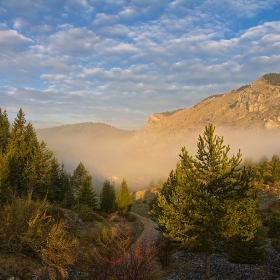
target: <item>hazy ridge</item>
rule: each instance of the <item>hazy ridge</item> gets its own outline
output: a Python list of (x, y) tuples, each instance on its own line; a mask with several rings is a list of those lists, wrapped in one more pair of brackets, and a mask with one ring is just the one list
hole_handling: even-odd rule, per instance
[(204, 126), (208, 123), (213, 123), (216, 127), (217, 134), (223, 135), (226, 144), (230, 144), (232, 152), (236, 153), (240, 147), (243, 157), (250, 157), (256, 159), (265, 154), (269, 157), (275, 153), (280, 154), (279, 140), (280, 132), (280, 87), (278, 81), (280, 74), (267, 74), (250, 84), (222, 95), (214, 95), (189, 108), (165, 113), (156, 113), (148, 117), (145, 126), (137, 131), (122, 130), (106, 124), (96, 123), (86, 123), (62, 126), (37, 130), (38, 138), (47, 142), (48, 146), (59, 160), (64, 162), (67, 169), (73, 170), (81, 160), (93, 173), (97, 190), (105, 177), (114, 177), (117, 183), (124, 177), (127, 178), (130, 188), (135, 189), (146, 187), (151, 179), (166, 178), (177, 162), (181, 147), (185, 146), (191, 153), (195, 153), (198, 134), (203, 133)]

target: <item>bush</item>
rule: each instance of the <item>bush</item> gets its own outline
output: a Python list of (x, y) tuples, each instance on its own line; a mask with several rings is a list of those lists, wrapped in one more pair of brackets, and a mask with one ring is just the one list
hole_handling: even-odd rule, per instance
[(58, 222), (63, 219), (65, 218), (64, 215), (63, 209), (60, 207), (56, 205), (50, 205), (49, 209), (47, 211), (47, 215), (52, 216), (55, 221)]
[(157, 249), (157, 256), (163, 268), (167, 267), (170, 264), (171, 260), (171, 255), (173, 248), (172, 242), (168, 239), (163, 237), (160, 239), (159, 239), (156, 245)]
[(61, 223), (53, 225), (49, 233), (46, 243), (40, 253), (42, 259), (44, 263), (51, 267), (57, 270), (57, 273), (62, 274), (63, 270), (68, 266), (74, 264), (75, 260), (76, 260), (77, 250), (78, 241), (67, 232), (65, 225), (62, 221)]
[(96, 216), (94, 211), (88, 205), (82, 204), (77, 204), (72, 207), (72, 209), (75, 213), (76, 212), (83, 221), (93, 221), (95, 217)]
[(29, 195), (27, 198), (15, 197), (10, 204), (7, 204), (0, 208), (0, 247), (4, 252), (13, 253), (19, 253), (23, 252), (28, 253), (38, 253), (40, 250), (48, 235), (50, 229), (53, 224), (53, 220), (51, 216), (46, 214), (50, 207), (49, 203), (45, 200), (39, 201), (33, 201)]

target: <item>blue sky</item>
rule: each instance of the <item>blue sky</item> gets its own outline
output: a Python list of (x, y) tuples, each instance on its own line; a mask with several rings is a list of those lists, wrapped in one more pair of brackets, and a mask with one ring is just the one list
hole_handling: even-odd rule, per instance
[(187, 108), (212, 94), (224, 93), (254, 81), (264, 74), (272, 72), (280, 72), (280, 0), (130, 0), (0, 0), (0, 107), (6, 108), (12, 120), (21, 106), (28, 120), (32, 122), (36, 128), (83, 122), (103, 122), (124, 129), (138, 129), (145, 125), (145, 120), (151, 113), (168, 111), (180, 108)]

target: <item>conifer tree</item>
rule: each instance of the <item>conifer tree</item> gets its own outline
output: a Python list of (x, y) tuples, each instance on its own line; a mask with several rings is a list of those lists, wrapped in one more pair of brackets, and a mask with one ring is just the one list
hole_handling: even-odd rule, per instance
[(66, 170), (64, 166), (64, 164), (62, 164), (61, 169), (59, 174), (60, 184), (62, 192), (62, 194), (61, 207), (66, 208), (71, 208), (72, 205), (74, 205), (74, 196), (72, 192), (70, 181), (71, 180), (71, 176)]
[(180, 156), (180, 160), (176, 168), (176, 174), (177, 180), (175, 188), (168, 197), (161, 193), (158, 194), (158, 201), (156, 206), (160, 208), (158, 221), (163, 231), (164, 236), (172, 240), (188, 246), (205, 252), (205, 279), (210, 279), (210, 262), (211, 256), (219, 240), (233, 236), (241, 236), (242, 239), (248, 241), (253, 238), (260, 224), (256, 211), (256, 202), (254, 198), (249, 196), (250, 190), (251, 177), (249, 171), (245, 169), (241, 170), (238, 167), (241, 161), (241, 156), (240, 152), (230, 158), (228, 157), (229, 147), (223, 144), (223, 137), (219, 137), (214, 134), (215, 127), (211, 124), (205, 127), (204, 134), (198, 138), (198, 148), (197, 155), (193, 158), (183, 147)]
[(2, 187), (7, 190), (7, 189), (11, 189), (21, 194), (26, 194), (27, 192), (25, 183), (23, 179), (26, 166), (32, 159), (31, 159), (37, 149), (39, 145), (35, 131), (32, 125), (29, 123), (25, 125), (26, 122), (24, 112), (20, 109), (14, 122), (12, 128), (5, 155), (4, 155), (2, 163)]
[(5, 109), (2, 113), (2, 110), (0, 106), (0, 153), (3, 154), (6, 152), (6, 149), (10, 135), (9, 128), (10, 130), (10, 124), (8, 118), (8, 116), (6, 111)]
[(103, 210), (107, 212), (110, 212), (114, 210), (115, 204), (115, 198), (116, 196), (115, 192), (115, 188), (114, 183), (112, 183), (108, 180), (106, 179), (103, 184), (100, 197), (100, 206), (101, 210)]
[(132, 205), (132, 197), (130, 193), (129, 192), (127, 184), (126, 179), (123, 179), (121, 185), (120, 190), (116, 198), (115, 202), (116, 208), (119, 212), (123, 214), (127, 214), (130, 210)]
[(74, 171), (73, 174), (71, 178), (71, 187), (74, 195), (76, 195), (82, 182), (84, 177), (87, 172), (87, 171), (83, 163), (81, 162), (80, 162)]
[(86, 205), (90, 207), (93, 211), (94, 210), (97, 208), (97, 199), (95, 194), (93, 185), (92, 181), (92, 177), (88, 171), (83, 177), (83, 179), (79, 188), (77, 195), (77, 202), (80, 204)]

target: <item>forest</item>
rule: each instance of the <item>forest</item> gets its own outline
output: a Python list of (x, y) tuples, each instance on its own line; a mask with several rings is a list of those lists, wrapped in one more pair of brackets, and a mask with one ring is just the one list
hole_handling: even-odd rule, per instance
[[(131, 211), (134, 202), (125, 178), (122, 181), (118, 192), (114, 181), (108, 179), (104, 181), (100, 196), (96, 195), (92, 181), (92, 177), (86, 166), (81, 161), (71, 175), (57, 160), (44, 142), (39, 142), (33, 125), (26, 122), (24, 111), (20, 108), (14, 121), (10, 124), (7, 111), (0, 109), (0, 274), (4, 277), (14, 276), (20, 279), (32, 279), (35, 274), (41, 279), (120, 279), (124, 280), (151, 279), (165, 279), (161, 271), (168, 271), (171, 261), (171, 255), (177, 250), (203, 253), (205, 257), (205, 279), (211, 279), (211, 261), (214, 254), (218, 252), (225, 253), (229, 261), (234, 263), (262, 265), (268, 260), (265, 249), (268, 243), (280, 254), (280, 157), (274, 154), (270, 160), (264, 154), (257, 163), (248, 158), (243, 160), (240, 151), (229, 157), (230, 147), (225, 144), (223, 138), (215, 135), (215, 127), (211, 124), (206, 125), (204, 134), (198, 136), (197, 153), (194, 157), (183, 147), (177, 164), (165, 182), (159, 182), (157, 195), (149, 204), (149, 216), (156, 224), (161, 237), (154, 241), (147, 237), (140, 239), (143, 225)], [(274, 77), (267, 77), (274, 83)]]

